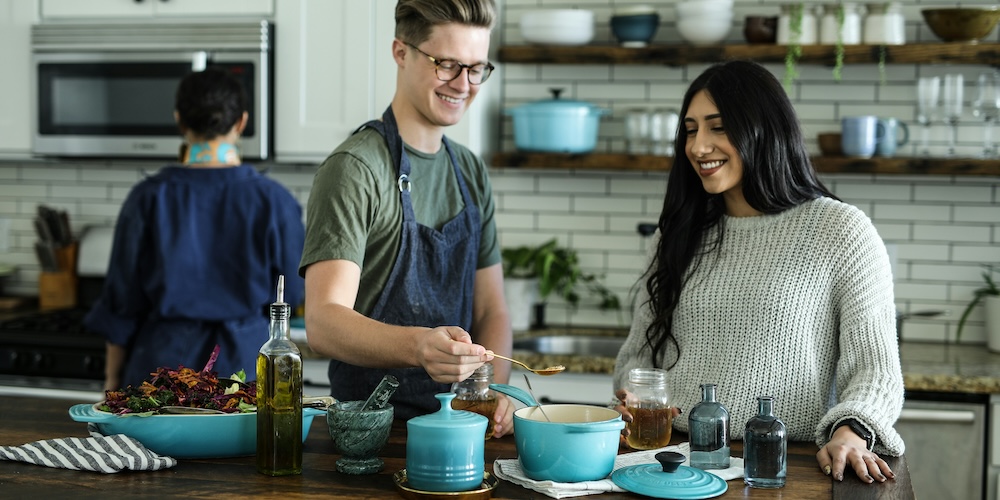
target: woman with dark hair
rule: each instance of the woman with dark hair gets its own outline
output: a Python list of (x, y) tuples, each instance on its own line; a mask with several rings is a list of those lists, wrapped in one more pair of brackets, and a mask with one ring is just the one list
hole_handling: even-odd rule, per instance
[[(710, 67), (692, 83), (683, 100), (676, 152), (648, 268), (640, 286), (631, 332), (616, 361), (615, 394), (622, 400), (629, 370), (639, 367), (665, 368), (673, 407), (690, 409), (700, 401), (700, 383), (718, 383), (718, 399), (730, 408), (735, 438), (742, 439), (741, 426), (756, 414), (755, 397), (772, 394), (791, 440), (814, 440), (820, 448), (816, 458), (824, 472), (840, 480), (848, 465), (867, 483), (894, 477), (889, 467), (875, 452), (898, 457), (905, 446), (893, 427), (903, 403), (903, 383), (897, 348), (891, 269), (886, 249), (868, 217), (858, 208), (841, 202), (816, 178), (793, 107), (779, 81), (761, 65), (744, 61), (732, 61)], [(687, 419), (676, 418), (674, 427), (687, 432)], [(622, 405), (618, 407), (627, 421), (632, 418)]]
[(184, 140), (180, 161), (139, 182), (128, 195), (117, 218), (111, 257), (102, 295), (86, 317), (85, 326), (107, 337), (106, 391), (143, 383), (160, 366), (202, 369), (218, 344), (221, 349), (213, 370), (225, 377), (241, 370), (253, 373), (259, 348), (269, 337), (266, 304), (273, 302), (278, 275), (285, 275), (285, 302), (301, 304), (305, 286), (296, 273), (304, 238), (301, 206), (284, 187), (241, 161), (237, 143), (248, 119), (245, 93), (239, 81), (223, 69), (211, 68), (185, 76), (178, 88), (175, 101), (175, 117)]

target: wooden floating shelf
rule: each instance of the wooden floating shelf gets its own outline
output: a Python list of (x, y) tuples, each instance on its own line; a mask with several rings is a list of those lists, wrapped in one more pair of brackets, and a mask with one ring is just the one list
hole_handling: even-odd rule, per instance
[[(633, 64), (678, 66), (736, 59), (750, 59), (759, 62), (784, 63), (787, 46), (768, 44), (730, 44), (706, 46), (678, 45), (660, 45), (655, 44), (640, 48), (627, 48), (616, 45), (554, 46), (530, 45), (515, 45), (499, 47), (499, 61), (506, 63), (587, 64)], [(893, 46), (885, 46), (885, 63), (890, 64), (917, 63), (927, 64), (942, 63), (987, 65), (1000, 66), (1000, 43), (924, 43)], [(851, 45), (844, 47), (844, 64), (879, 63), (882, 45)], [(798, 63), (834, 65), (835, 60), (835, 45), (807, 45), (802, 47), (802, 53)]]
[[(816, 170), (821, 173), (928, 175), (1000, 176), (1000, 160), (991, 160), (960, 158), (955, 159), (898, 157), (865, 159), (844, 157), (819, 156), (811, 158)], [(672, 165), (672, 158), (662, 156), (598, 153), (582, 154), (534, 153), (496, 153), (492, 158), (492, 166), (535, 169), (599, 170), (608, 171), (669, 171)]]

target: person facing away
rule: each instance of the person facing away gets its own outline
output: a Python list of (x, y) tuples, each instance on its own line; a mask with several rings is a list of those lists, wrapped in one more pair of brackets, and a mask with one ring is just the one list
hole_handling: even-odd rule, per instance
[[(690, 409), (700, 401), (700, 383), (718, 383), (718, 400), (731, 409), (734, 439), (742, 439), (742, 425), (756, 414), (756, 396), (774, 395), (777, 415), (787, 424), (789, 440), (814, 440), (818, 446), (817, 461), (824, 472), (841, 481), (846, 466), (868, 483), (895, 477), (879, 454), (899, 456), (905, 445), (893, 427), (903, 404), (903, 384), (895, 332), (892, 279), (887, 252), (870, 219), (858, 208), (841, 202), (816, 178), (792, 104), (777, 79), (765, 68), (753, 62), (733, 61), (712, 66), (692, 82), (684, 97), (674, 165), (669, 177), (656, 239), (651, 243), (649, 268), (640, 282), (632, 328), (617, 358), (614, 377), (617, 398), (624, 400), (628, 372), (635, 367), (667, 368), (668, 387), (675, 407)], [(674, 426), (687, 432), (687, 419), (676, 418)], [(618, 407), (627, 421), (632, 418), (622, 405)]]
[(185, 144), (180, 164), (169, 165), (135, 185), (122, 205), (116, 224), (110, 261), (102, 294), (84, 319), (86, 327), (107, 337), (106, 391), (143, 383), (159, 367), (203, 369), (217, 344), (221, 349), (213, 369), (223, 378), (243, 369), (252, 380), (259, 348), (270, 338), (265, 306), (274, 301), (278, 275), (285, 275), (285, 302), (295, 305), (303, 300), (304, 283), (296, 273), (304, 238), (301, 206), (283, 186), (241, 161), (237, 142), (248, 120), (246, 95), (239, 81), (225, 70), (209, 66), (205, 71), (192, 73), (183, 78), (176, 92), (175, 117)]
[[(464, 147), (445, 138), (444, 129), (459, 122), (494, 68), (487, 60), (491, 29), (497, 17), (493, 0), (399, 0), (395, 11), (396, 27), (391, 54), (397, 66), (396, 92), (381, 118), (367, 123), (341, 144), (318, 169), (307, 207), (306, 241), (300, 268), (306, 283), (306, 328), (310, 348), (332, 358), (329, 369), (332, 396), (342, 400), (364, 400), (385, 374), (393, 374), (401, 383), (391, 400), (397, 418), (409, 418), (439, 409), (434, 393), (449, 392), (451, 384), (465, 379), (492, 356), (487, 351), (508, 355), (511, 349), (511, 329), (503, 292), (499, 246), (494, 219), (495, 207), (488, 173), (481, 159)], [(511, 432), (512, 407), (503, 396), (492, 422), (497, 436)], [(495, 382), (508, 382), (510, 365), (498, 363), (494, 370)]]

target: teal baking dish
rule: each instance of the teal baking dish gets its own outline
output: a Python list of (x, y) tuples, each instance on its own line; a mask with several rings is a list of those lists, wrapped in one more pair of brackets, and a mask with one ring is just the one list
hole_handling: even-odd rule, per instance
[[(106, 435), (122, 434), (136, 439), (153, 452), (175, 458), (222, 458), (254, 455), (256, 451), (256, 413), (246, 413), (191, 415), (119, 416), (96, 409), (102, 403), (92, 404), (76, 404), (69, 409), (69, 415), (74, 421), (94, 423), (101, 434)], [(314, 416), (326, 414), (325, 410), (314, 408), (303, 408), (303, 441), (305, 441)]]

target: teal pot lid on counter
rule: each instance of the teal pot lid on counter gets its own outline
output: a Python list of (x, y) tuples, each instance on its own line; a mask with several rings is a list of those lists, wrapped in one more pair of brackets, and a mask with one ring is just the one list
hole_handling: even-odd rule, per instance
[(612, 481), (618, 486), (627, 491), (654, 498), (664, 498), (682, 500), (695, 500), (712, 498), (724, 494), (728, 489), (728, 483), (720, 477), (696, 468), (681, 465), (673, 472), (663, 472), (663, 468), (660, 463), (636, 465), (619, 469), (610, 474)]

